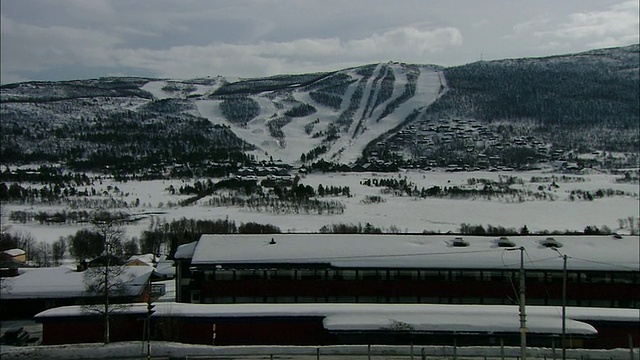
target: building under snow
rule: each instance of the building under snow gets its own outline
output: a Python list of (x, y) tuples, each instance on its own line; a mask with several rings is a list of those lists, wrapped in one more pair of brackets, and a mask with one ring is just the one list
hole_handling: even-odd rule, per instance
[[(87, 290), (87, 274), (89, 270), (79, 271), (74, 268), (63, 266), (59, 267), (37, 268), (19, 268), (17, 276), (3, 278), (0, 300), (0, 319), (20, 319), (29, 318), (42, 311), (61, 306), (85, 304), (98, 304), (102, 302), (102, 297)], [(118, 293), (110, 296), (110, 301), (114, 303), (126, 303), (143, 301), (149, 279), (153, 272), (153, 267), (147, 266), (125, 266), (119, 274), (110, 281), (121, 284)], [(159, 292), (164, 293), (164, 289), (158, 289)]]
[(638, 236), (520, 236), (508, 238), (471, 236), (462, 238), (451, 235), (377, 235), (277, 234), (273, 235), (203, 235), (198, 241), (180, 246), (175, 254), (176, 268), (176, 301), (184, 303), (214, 304), (219, 303), (404, 303), (517, 305), (520, 267), (525, 269), (526, 303), (530, 305), (562, 305), (564, 254), (567, 268), (566, 302), (570, 306), (640, 308), (640, 253)]
[[(167, 341), (196, 344), (221, 345), (320, 345), (343, 344), (401, 344), (479, 346), (518, 346), (520, 339), (519, 311), (517, 306), (499, 305), (374, 304), (212, 304), (157, 303), (154, 314), (150, 317), (150, 333), (154, 341)], [(569, 307), (565, 321), (566, 347), (577, 348), (612, 348), (627, 347), (630, 337), (636, 344), (640, 335), (640, 320), (636, 309), (579, 308)], [(88, 315), (77, 305), (46, 310), (34, 318), (43, 324), (43, 345), (76, 343), (101, 342), (103, 334), (101, 317)], [(528, 306), (527, 311), (527, 345), (535, 347), (561, 347), (562, 322), (560, 307)], [(113, 316), (111, 327), (111, 341), (142, 341), (147, 313), (145, 304), (135, 304)]]
[[(476, 345), (519, 345), (520, 315), (517, 303), (521, 269), (525, 275), (527, 344), (538, 347), (560, 347), (563, 327), (569, 347), (603, 348), (624, 347), (630, 343), (640, 343), (640, 262), (639, 236), (527, 236), (508, 238), (417, 235), (362, 235), (279, 234), (275, 235), (203, 235), (199, 241), (180, 246), (175, 254), (177, 303), (157, 303), (149, 322), (152, 339), (200, 344), (231, 345), (269, 344), (274, 345), (373, 344)], [(101, 341), (102, 319), (82, 313), (80, 306), (70, 306), (48, 310), (37, 315), (36, 320), (43, 323), (43, 343), (48, 344)], [(144, 304), (139, 303), (114, 316), (112, 341), (141, 340), (147, 312)], [(561, 317), (563, 281), (567, 279), (567, 317)]]

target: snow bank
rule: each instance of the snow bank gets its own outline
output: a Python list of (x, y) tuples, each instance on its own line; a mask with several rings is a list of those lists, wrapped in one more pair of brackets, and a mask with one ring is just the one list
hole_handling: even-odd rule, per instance
[[(219, 347), (204, 345), (194, 345), (166, 342), (151, 342), (151, 354), (153, 358), (179, 357), (183, 358), (200, 356), (217, 357), (225, 357), (235, 359), (258, 356), (288, 356), (295, 360), (297, 356), (315, 356), (319, 354), (321, 359), (330, 359), (334, 356), (347, 355), (361, 355), (408, 356), (412, 354), (418, 359), (423, 352), (430, 359), (440, 359), (454, 355), (453, 346), (415, 346), (360, 345), (326, 346), (319, 347), (311, 346), (231, 346)], [(46, 359), (103, 359), (126, 358), (146, 358), (147, 351), (146, 342), (122, 342), (107, 344), (82, 344), (12, 348), (3, 346), (0, 352), (2, 360), (27, 359), (35, 360)], [(596, 350), (578, 349), (567, 349), (567, 358), (577, 359), (628, 360), (631, 354), (629, 349)], [(455, 351), (459, 357), (500, 357), (502, 350), (508, 358), (520, 357), (520, 349), (516, 347), (504, 347), (503, 351), (500, 347), (457, 347)], [(530, 359), (560, 358), (560, 349), (528, 348), (527, 353)], [(634, 358), (638, 358), (640, 351), (634, 349)]]
[[(324, 318), (323, 323), (326, 329), (335, 331), (354, 330), (377, 330), (390, 329), (399, 324), (410, 327), (418, 331), (456, 332), (506, 332), (517, 333), (519, 329), (519, 310), (517, 306), (501, 305), (456, 305), (434, 304), (370, 304), (322, 303), (308, 304), (304, 303), (284, 304), (193, 304), (166, 302), (157, 302), (153, 317), (174, 316), (198, 318), (233, 317), (271, 317), (312, 316)], [(621, 322), (638, 322), (638, 309), (581, 308), (569, 307), (567, 311), (566, 332), (570, 334), (593, 335), (598, 333), (594, 327), (582, 321), (601, 320)], [(562, 332), (561, 308), (549, 306), (527, 306), (527, 327), (529, 333), (558, 334)], [(78, 306), (66, 306), (47, 310), (36, 315), (36, 321), (43, 322), (50, 318), (82, 316), (82, 308)], [(146, 312), (145, 304), (131, 304), (133, 305), (122, 312), (137, 314)]]

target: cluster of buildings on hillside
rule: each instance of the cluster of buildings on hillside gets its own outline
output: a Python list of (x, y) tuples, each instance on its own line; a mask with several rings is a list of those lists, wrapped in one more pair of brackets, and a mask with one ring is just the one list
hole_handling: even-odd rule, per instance
[(502, 125), (503, 129), (496, 130), (486, 123), (471, 119), (450, 118), (452, 119), (425, 120), (408, 125), (393, 136), (376, 144), (375, 148), (368, 152), (366, 163), (371, 164), (392, 163), (395, 167), (428, 169), (442, 168), (452, 171), (495, 170), (529, 170), (539, 168), (544, 164), (566, 172), (578, 171), (585, 167), (603, 167), (612, 164), (603, 157), (599, 161), (596, 157), (590, 160), (578, 158), (569, 150), (554, 148), (543, 140), (532, 135), (515, 135), (512, 128), (510, 132), (506, 129), (515, 125)]
[[(175, 253), (175, 302), (159, 302), (149, 321), (153, 339), (215, 345), (248, 344), (276, 344), (307, 345), (376, 343), (393, 344), (403, 343), (477, 345), (518, 345), (521, 329), (519, 299), (522, 290), (526, 297), (526, 328), (530, 346), (560, 347), (562, 338), (567, 337), (564, 346), (594, 348), (627, 347), (630, 340), (640, 344), (640, 265), (638, 236), (520, 236), (508, 238), (480, 237), (459, 237), (447, 235), (276, 234), (272, 235), (204, 235), (196, 242), (181, 245)], [(82, 306), (66, 306), (56, 303), (34, 316), (43, 326), (43, 344), (102, 341), (101, 319), (82, 313)], [(115, 315), (112, 321), (113, 340), (142, 340), (144, 320), (148, 315), (145, 305), (138, 303)], [(131, 282), (132, 296), (139, 296), (149, 275), (146, 271), (138, 280)], [(28, 281), (32, 269), (18, 276)], [(70, 268), (61, 278), (72, 276)], [(27, 288), (20, 291), (26, 300)]]

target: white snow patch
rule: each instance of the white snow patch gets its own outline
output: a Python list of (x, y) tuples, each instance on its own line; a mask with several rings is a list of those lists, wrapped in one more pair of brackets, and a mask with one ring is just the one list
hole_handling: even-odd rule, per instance
[[(207, 197), (198, 203), (185, 207), (177, 206), (177, 202), (189, 196), (171, 195), (166, 189), (171, 186), (177, 189), (186, 184), (192, 184), (194, 180), (166, 180), (118, 182), (108, 179), (94, 186), (98, 192), (107, 191), (108, 186), (120, 188), (120, 193), (113, 197), (126, 201), (128, 206), (119, 210), (141, 217), (140, 221), (125, 226), (127, 237), (140, 237), (141, 232), (148, 229), (151, 219), (171, 221), (183, 218), (209, 220), (228, 218), (238, 224), (252, 222), (277, 225), (283, 232), (300, 233), (317, 233), (322, 226), (340, 223), (362, 225), (369, 223), (386, 231), (393, 227), (403, 233), (420, 233), (425, 230), (444, 233), (459, 231), (461, 223), (500, 226), (517, 229), (525, 225), (533, 232), (545, 230), (568, 230), (581, 231), (588, 225), (607, 226), (624, 234), (630, 229), (619, 229), (619, 219), (640, 218), (637, 184), (616, 182), (619, 176), (604, 174), (594, 174), (579, 176), (586, 181), (576, 182), (558, 182), (559, 188), (547, 192), (555, 196), (555, 200), (529, 200), (522, 202), (509, 198), (444, 199), (436, 198), (415, 198), (381, 193), (382, 188), (365, 186), (360, 183), (368, 179), (406, 179), (416, 184), (418, 188), (465, 186), (470, 178), (498, 180), (499, 176), (513, 176), (523, 179), (525, 184), (521, 188), (535, 191), (540, 184), (546, 188), (551, 182), (538, 183), (530, 181), (532, 177), (547, 177), (563, 175), (541, 172), (522, 172), (514, 173), (483, 172), (459, 173), (416, 171), (406, 171), (397, 173), (315, 173), (302, 176), (300, 183), (317, 189), (318, 185), (342, 187), (349, 186), (352, 197), (327, 197), (320, 200), (337, 200), (347, 206), (343, 214), (280, 214), (251, 211), (247, 208), (206, 206)], [(29, 234), (37, 241), (52, 243), (60, 238), (75, 234), (80, 229), (91, 228), (91, 224), (68, 224), (48, 225), (35, 222), (22, 223), (10, 221), (9, 217), (12, 211), (70, 211), (66, 205), (28, 205), (8, 203), (2, 205), (2, 225), (10, 225), (9, 232)], [(599, 189), (619, 190), (631, 195), (600, 198), (592, 201), (581, 200), (569, 201), (570, 191), (578, 189), (593, 191)], [(371, 195), (379, 196), (386, 201), (376, 204), (365, 204), (362, 200)], [(133, 205), (137, 198), (141, 203), (137, 206)]]

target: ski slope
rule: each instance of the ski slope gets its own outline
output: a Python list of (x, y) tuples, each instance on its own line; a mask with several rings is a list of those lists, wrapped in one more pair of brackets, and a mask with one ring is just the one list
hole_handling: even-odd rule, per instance
[[(239, 125), (228, 122), (218, 107), (223, 100), (201, 97), (195, 101), (198, 114), (215, 124), (230, 126), (231, 130), (239, 137), (248, 143), (255, 145), (258, 149), (253, 153), (259, 160), (272, 158), (287, 163), (299, 163), (301, 155), (323, 145), (328, 146), (328, 151), (319, 157), (329, 161), (338, 161), (342, 163), (352, 163), (360, 156), (364, 148), (373, 140), (403, 123), (409, 114), (416, 110), (423, 110), (436, 100), (445, 84), (444, 77), (437, 67), (420, 65), (415, 94), (397, 107), (394, 111), (380, 119), (381, 115), (388, 104), (402, 96), (408, 81), (406, 65), (397, 63), (376, 64), (372, 75), (367, 78), (363, 90), (363, 94), (355, 110), (352, 121), (348, 128), (342, 130), (338, 139), (327, 143), (323, 137), (314, 137), (305, 131), (305, 127), (313, 123), (313, 133), (325, 131), (340, 118), (341, 113), (347, 110), (359, 84), (364, 76), (358, 73), (358, 68), (348, 69), (341, 71), (355, 80), (343, 94), (341, 106), (337, 110), (317, 103), (309, 95), (309, 91), (305, 86), (285, 91), (273, 92), (269, 91), (248, 96), (259, 104), (261, 113), (246, 124)], [(392, 71), (395, 77), (394, 88), (391, 97), (374, 108), (367, 108), (366, 103), (370, 96), (376, 97), (379, 90), (380, 84), (373, 81), (384, 71)], [(270, 134), (269, 123), (274, 120), (286, 118), (285, 113), (296, 105), (301, 103), (313, 105), (318, 111), (305, 117), (290, 117), (288, 123), (281, 128), (284, 137), (275, 137)], [(159, 84), (149, 83), (144, 88), (159, 98), (164, 98), (168, 95)], [(202, 89), (198, 89), (199, 94), (205, 93)]]

